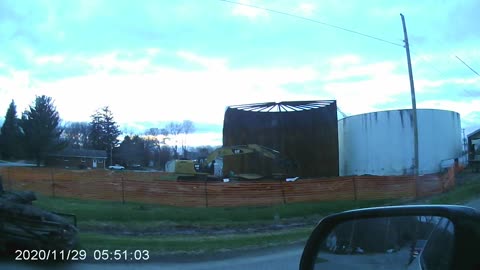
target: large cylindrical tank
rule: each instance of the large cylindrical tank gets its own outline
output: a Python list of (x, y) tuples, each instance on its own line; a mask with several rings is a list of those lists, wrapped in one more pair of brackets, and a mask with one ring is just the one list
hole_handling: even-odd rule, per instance
[[(285, 168), (288, 174), (305, 177), (338, 176), (338, 122), (336, 100), (317, 100), (315, 101), (295, 101), (273, 102), (239, 105), (235, 105), (228, 107), (225, 113), (223, 131), (223, 145), (228, 146), (248, 144), (258, 144), (279, 151), (281, 155), (287, 162), (281, 162)], [(224, 173), (232, 171), (236, 173), (255, 173), (263, 175), (274, 173), (276, 164), (272, 164), (272, 160), (254, 154), (238, 157), (229, 156), (224, 158)]]
[[(408, 175), (414, 173), (414, 145), (413, 116), (411, 108), (404, 110), (396, 110), (375, 112), (347, 117), (339, 120), (338, 130), (339, 136), (339, 171), (341, 176), (370, 174), (371, 175)], [(451, 111), (431, 109), (417, 109), (419, 152), (419, 174), (426, 174), (439, 172), (442, 168), (442, 163), (461, 156), (461, 128), (460, 117), (458, 113)]]

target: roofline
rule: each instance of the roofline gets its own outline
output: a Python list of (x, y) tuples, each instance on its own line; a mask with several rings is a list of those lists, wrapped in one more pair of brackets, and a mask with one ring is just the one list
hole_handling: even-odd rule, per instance
[(87, 158), (98, 158), (107, 159), (107, 157), (90, 156), (82, 156), (72, 155), (68, 155), (52, 154), (47, 155), (50, 157), (70, 157)]
[(476, 130), (467, 135), (467, 138), (471, 137), (477, 133), (479, 133), (480, 132), (480, 128)]
[(281, 101), (277, 102), (273, 101), (269, 102), (258, 102), (247, 104), (234, 104), (226, 106), (226, 109), (234, 109), (241, 110), (239, 109), (234, 107), (258, 105), (266, 104), (270, 103), (274, 103), (279, 104), (289, 102), (303, 102), (307, 103), (322, 102), (327, 102), (332, 103), (330, 104), (336, 103), (337, 100), (333, 99), (330, 99), (326, 100), (299, 100)]
[[(353, 115), (349, 115), (345, 117), (338, 119), (338, 121), (340, 121), (347, 118), (359, 116), (372, 114), (379, 113), (389, 112), (400, 111), (411, 111), (414, 109), (410, 108), (407, 108), (403, 109), (393, 109), (387, 110), (375, 111), (357, 114)], [(442, 109), (424, 108), (418, 108), (415, 110), (420, 111), (435, 111), (452, 112), (457, 114), (460, 115), (459, 113), (455, 111)]]

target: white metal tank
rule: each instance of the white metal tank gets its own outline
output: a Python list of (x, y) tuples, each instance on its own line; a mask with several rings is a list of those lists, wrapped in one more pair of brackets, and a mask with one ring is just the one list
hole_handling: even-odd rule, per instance
[[(341, 176), (370, 174), (375, 175), (404, 175), (413, 174), (414, 164), (414, 149), (412, 109), (375, 112), (347, 117), (339, 120), (338, 130), (339, 138), (339, 170)], [(460, 114), (452, 111), (429, 109), (417, 109), (419, 152), (419, 174), (435, 173), (441, 171), (443, 165), (462, 155)]]

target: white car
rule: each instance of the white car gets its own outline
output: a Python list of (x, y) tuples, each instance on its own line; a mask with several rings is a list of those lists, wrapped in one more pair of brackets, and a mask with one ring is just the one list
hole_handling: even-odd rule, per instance
[(116, 165), (112, 165), (108, 167), (109, 169), (114, 170), (124, 170), (125, 168), (125, 167), (118, 164), (114, 164)]

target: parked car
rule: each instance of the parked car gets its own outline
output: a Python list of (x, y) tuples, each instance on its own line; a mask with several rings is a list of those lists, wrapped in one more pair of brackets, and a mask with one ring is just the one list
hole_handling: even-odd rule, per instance
[(143, 169), (142, 166), (138, 164), (134, 164), (134, 165), (127, 166), (127, 169), (132, 170), (141, 170)]
[(110, 170), (124, 170), (125, 168), (125, 167), (118, 164), (114, 164), (116, 165), (112, 165), (108, 167)]

